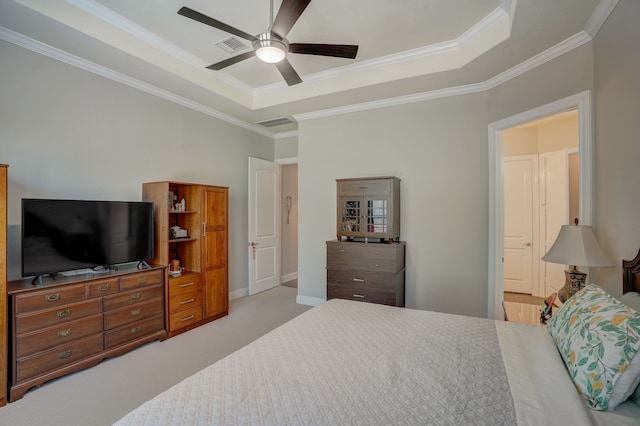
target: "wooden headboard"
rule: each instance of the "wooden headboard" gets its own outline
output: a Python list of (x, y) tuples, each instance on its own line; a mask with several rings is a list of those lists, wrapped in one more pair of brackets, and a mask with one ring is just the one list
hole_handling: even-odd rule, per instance
[(640, 250), (633, 260), (623, 260), (622, 264), (623, 268), (623, 293), (634, 291), (640, 293)]

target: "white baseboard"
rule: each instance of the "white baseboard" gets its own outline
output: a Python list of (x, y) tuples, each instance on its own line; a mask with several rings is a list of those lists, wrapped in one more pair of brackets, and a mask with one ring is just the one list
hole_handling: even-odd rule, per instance
[(305, 296), (298, 295), (296, 299), (296, 303), (299, 304), (310, 306), (318, 306), (326, 302), (326, 300), (325, 299), (313, 297)]
[(246, 287), (236, 290), (235, 290), (229, 293), (229, 300), (233, 300), (238, 298), (243, 297), (248, 295), (248, 287)]
[(297, 271), (286, 275), (281, 276), (280, 282), (281, 284), (298, 278), (298, 273)]

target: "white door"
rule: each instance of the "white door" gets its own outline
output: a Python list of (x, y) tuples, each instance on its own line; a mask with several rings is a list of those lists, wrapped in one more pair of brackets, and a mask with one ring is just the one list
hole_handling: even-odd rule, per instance
[(534, 241), (533, 236), (533, 206), (536, 163), (536, 156), (519, 156), (515, 157), (505, 157), (504, 164), (504, 282), (504, 291), (529, 294), (533, 293)]
[[(562, 225), (569, 224), (569, 194), (568, 155), (566, 150), (540, 154), (541, 200), (541, 239), (544, 245), (541, 256), (545, 254), (555, 241)], [(567, 266), (541, 261), (541, 268), (540, 275), (543, 279), (546, 296), (558, 291), (564, 285), (565, 279), (564, 271)]]
[(276, 286), (280, 284), (279, 209), (280, 175), (280, 166), (276, 163), (256, 158), (249, 157), (248, 178), (248, 198), (249, 278), (249, 294), (252, 295)]

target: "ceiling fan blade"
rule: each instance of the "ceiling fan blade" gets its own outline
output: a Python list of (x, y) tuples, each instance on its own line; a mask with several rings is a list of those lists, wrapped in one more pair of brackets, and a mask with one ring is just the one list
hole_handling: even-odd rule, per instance
[(281, 5), (275, 18), (270, 32), (282, 39), (284, 39), (310, 2), (312, 0), (283, 0)]
[(252, 41), (256, 40), (255, 36), (247, 33), (236, 28), (214, 19), (201, 13), (191, 9), (187, 7), (182, 7), (177, 13), (181, 15), (192, 19), (202, 23), (221, 30), (245, 39)]
[(206, 67), (206, 68), (214, 70), (219, 70), (249, 58), (255, 56), (255, 51), (252, 50), (238, 55), (217, 63), (211, 65)]
[(293, 86), (302, 82), (302, 80), (289, 62), (285, 57), (282, 61), (275, 63), (279, 71), (289, 86)]
[(355, 59), (358, 49), (358, 45), (319, 44), (301, 43), (291, 43), (289, 46), (289, 52), (293, 53), (304, 54), (327, 56)]

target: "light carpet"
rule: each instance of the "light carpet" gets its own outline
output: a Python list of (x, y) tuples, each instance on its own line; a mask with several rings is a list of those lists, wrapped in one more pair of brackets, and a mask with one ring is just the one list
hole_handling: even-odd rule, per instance
[(49, 382), (27, 392), (23, 398), (0, 408), (0, 425), (25, 426), (39, 425), (62, 426), (111, 425), (134, 408), (187, 377), (251, 342), (266, 333), (311, 308), (296, 304), (297, 289), (280, 286), (255, 295), (244, 297), (230, 301), (230, 315), (162, 342), (152, 342), (119, 357), (106, 360), (94, 367)]

